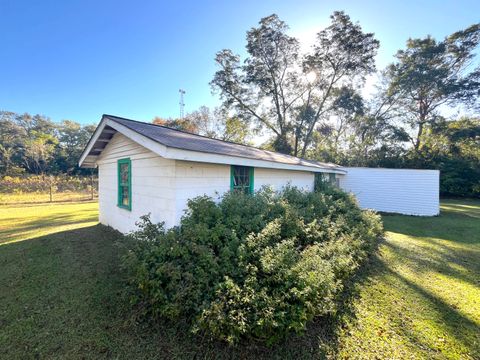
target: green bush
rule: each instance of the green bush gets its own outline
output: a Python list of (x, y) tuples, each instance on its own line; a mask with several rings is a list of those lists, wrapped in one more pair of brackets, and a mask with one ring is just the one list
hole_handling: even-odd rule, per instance
[(244, 337), (252, 337), (270, 342), (276, 341), (292, 331), (301, 332), (309, 321), (316, 316), (335, 313), (339, 295), (347, 279), (351, 277), (383, 231), (379, 216), (359, 209), (352, 197), (338, 190), (328, 189), (323, 192), (306, 193), (293, 188), (287, 188), (279, 194), (265, 189), (253, 195), (229, 192), (217, 203), (209, 197), (200, 197), (189, 201), (187, 212), (178, 227), (166, 231), (161, 224), (152, 224), (148, 216), (143, 217), (138, 231), (129, 236), (132, 245), (124, 261), (130, 275), (130, 282), (134, 289), (133, 302), (148, 315), (172, 319), (186, 319), (194, 331), (203, 331), (216, 338), (234, 342)]

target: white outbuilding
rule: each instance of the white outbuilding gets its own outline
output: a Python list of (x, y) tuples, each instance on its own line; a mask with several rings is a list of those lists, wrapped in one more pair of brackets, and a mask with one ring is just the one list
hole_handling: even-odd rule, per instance
[(98, 167), (99, 187), (99, 221), (125, 233), (135, 229), (140, 216), (150, 213), (153, 222), (165, 222), (166, 227), (176, 226), (184, 213), (188, 199), (203, 195), (217, 197), (233, 188), (252, 193), (265, 185), (278, 190), (288, 184), (311, 192), (314, 187), (315, 176), (320, 176), (355, 194), (362, 207), (381, 211), (401, 213), (412, 215), (437, 215), (439, 211), (438, 185), (439, 173), (434, 170), (404, 170), (361, 168), (345, 168), (335, 164), (310, 161), (287, 155), (229, 142), (209, 138), (149, 123), (140, 122), (110, 115), (104, 115), (79, 160), (79, 166), (87, 168)]

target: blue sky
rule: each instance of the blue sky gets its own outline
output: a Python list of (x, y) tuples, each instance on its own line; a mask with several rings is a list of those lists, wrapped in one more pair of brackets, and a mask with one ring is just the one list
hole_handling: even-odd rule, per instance
[(186, 90), (186, 113), (202, 105), (213, 106), (218, 105), (218, 99), (212, 95), (208, 84), (215, 70), (214, 55), (221, 48), (230, 48), (240, 54), (244, 54), (245, 32), (257, 23), (261, 17), (276, 13), (290, 25), (291, 33), (308, 43), (317, 31), (328, 24), (330, 14), (335, 10), (344, 10), (367, 31), (374, 32), (381, 43), (377, 64), (380, 69), (391, 61), (396, 50), (403, 47), (408, 37), (421, 37), (429, 34), (439, 38), (480, 21), (480, 1), (319, 1), (270, 1), (175, 1), (49, 0), (38, 1), (0, 0), (0, 110), (45, 114), (56, 121), (69, 119), (85, 123), (97, 123), (104, 112), (141, 120), (150, 120), (155, 116), (170, 117), (179, 115), (179, 87)]

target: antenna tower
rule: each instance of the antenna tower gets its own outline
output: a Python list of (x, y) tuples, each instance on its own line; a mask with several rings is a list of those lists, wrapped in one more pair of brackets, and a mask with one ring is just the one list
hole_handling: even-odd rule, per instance
[(181, 89), (179, 89), (180, 97), (180, 103), (179, 101), (180, 108), (180, 119), (183, 119), (184, 117), (184, 109), (185, 105), (184, 100), (184, 94), (186, 93), (185, 90)]

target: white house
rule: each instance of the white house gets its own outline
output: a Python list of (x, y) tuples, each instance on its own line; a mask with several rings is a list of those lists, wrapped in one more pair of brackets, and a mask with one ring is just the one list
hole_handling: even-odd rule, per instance
[(187, 200), (202, 195), (217, 196), (231, 189), (241, 189), (247, 192), (252, 192), (266, 185), (279, 189), (288, 184), (310, 191), (313, 190), (315, 176), (323, 176), (356, 195), (362, 207), (376, 210), (416, 215), (437, 215), (439, 211), (438, 186), (439, 176), (438, 171), (346, 168), (333, 164), (310, 161), (282, 154), (196, 135), (162, 126), (131, 120), (105, 114), (79, 160), (79, 166), (87, 168), (99, 167), (99, 221), (124, 233), (136, 229), (135, 222), (143, 215), (150, 213), (153, 222), (163, 221), (168, 228), (178, 224), (186, 207)]

